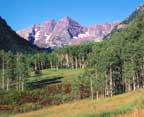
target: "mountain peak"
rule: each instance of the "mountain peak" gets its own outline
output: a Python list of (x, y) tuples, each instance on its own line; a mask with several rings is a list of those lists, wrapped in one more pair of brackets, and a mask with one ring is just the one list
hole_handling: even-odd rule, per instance
[(73, 20), (71, 17), (67, 16), (66, 16), (61, 19), (65, 20)]
[(144, 4), (142, 4), (138, 6), (137, 9), (138, 10), (144, 9)]
[[(103, 40), (102, 39), (105, 35), (109, 33), (116, 24), (114, 23), (109, 23), (101, 24), (94, 26), (90, 27), (86, 27), (81, 25), (70, 17), (69, 16), (65, 16), (56, 22), (56, 21), (52, 19), (44, 21), (43, 23), (37, 24), (35, 26), (33, 30), (31, 29), (25, 29), (21, 31), (17, 31), (19, 32), (17, 33), (26, 39), (29, 40), (29, 37), (32, 37), (34, 43), (32, 43), (40, 47), (61, 47), (64, 45), (71, 45), (85, 42), (89, 41), (93, 41), (99, 39)], [(33, 32), (34, 30), (34, 34)], [(74, 41), (71, 41), (72, 40)]]
[(53, 19), (49, 19), (43, 22), (43, 23), (47, 24), (51, 23), (55, 22), (53, 23), (57, 22)]
[(68, 16), (66, 16), (62, 18), (57, 22), (63, 22), (68, 24), (71, 23), (77, 23), (78, 25), (78, 22), (70, 17)]

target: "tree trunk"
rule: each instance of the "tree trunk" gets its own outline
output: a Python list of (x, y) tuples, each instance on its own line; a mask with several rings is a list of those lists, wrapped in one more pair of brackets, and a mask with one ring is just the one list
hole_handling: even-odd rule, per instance
[(53, 66), (52, 61), (50, 61), (50, 67), (52, 70)]
[(136, 88), (135, 77), (136, 76), (133, 76), (133, 88), (134, 92)]
[(71, 58), (71, 68), (74, 69), (74, 63), (73, 56), (69, 57)]
[(78, 66), (78, 61), (76, 56), (75, 58), (75, 67), (77, 70)]
[(56, 70), (60, 69), (59, 68), (58, 61), (56, 64)]
[(85, 59), (84, 61), (84, 56), (82, 56), (82, 68), (84, 68), (85, 64), (84, 63)]
[(105, 86), (105, 96), (109, 96), (108, 85), (108, 83), (106, 79)]
[(93, 81), (91, 77), (90, 79), (90, 85), (91, 93), (91, 97), (92, 101), (94, 96), (93, 95)]
[(35, 59), (34, 64), (34, 70), (37, 71), (37, 63)]
[(139, 88), (140, 87), (139, 84), (139, 77), (137, 73), (136, 76), (136, 80), (137, 86), (135, 87)]
[(2, 87), (3, 91), (5, 88), (5, 61), (4, 63), (5, 59), (4, 61), (4, 56), (3, 54), (2, 67)]
[(129, 81), (127, 84), (128, 93), (129, 92), (131, 91), (131, 85)]
[(19, 73), (19, 84), (18, 88), (19, 86), (19, 92), (21, 89), (21, 77)]
[(110, 64), (109, 73), (109, 86), (110, 96), (113, 96), (113, 84), (112, 81), (113, 83), (112, 78), (112, 66)]
[(9, 91), (9, 78), (7, 78), (7, 86), (6, 90)]
[(96, 95), (97, 98), (96, 98), (98, 101), (98, 94), (99, 94), (97, 90)]
[(69, 58), (68, 54), (65, 55), (66, 63), (67, 68), (69, 68), (70, 67)]
[(41, 62), (41, 69), (43, 70), (44, 69), (42, 61)]
[(21, 90), (24, 91), (24, 81), (22, 79), (22, 81), (21, 84), (22, 82), (21, 86)]

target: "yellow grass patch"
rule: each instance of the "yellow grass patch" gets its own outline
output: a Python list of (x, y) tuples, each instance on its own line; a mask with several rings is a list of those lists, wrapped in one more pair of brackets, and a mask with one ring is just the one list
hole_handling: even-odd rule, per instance
[[(144, 95), (144, 91), (143, 89), (139, 89), (139, 90), (128, 93), (121, 95), (115, 96), (110, 98), (100, 99), (98, 101), (96, 100), (91, 100), (89, 99), (78, 101), (73, 102), (65, 104), (62, 104), (58, 106), (54, 106), (46, 108), (41, 110), (25, 113), (21, 114), (17, 114), (17, 115), (11, 117), (82, 117), (82, 115), (87, 115), (93, 113), (100, 113), (110, 111), (115, 109), (123, 105), (126, 105), (130, 103), (139, 101), (142, 97)], [(128, 114), (127, 116), (129, 116)]]

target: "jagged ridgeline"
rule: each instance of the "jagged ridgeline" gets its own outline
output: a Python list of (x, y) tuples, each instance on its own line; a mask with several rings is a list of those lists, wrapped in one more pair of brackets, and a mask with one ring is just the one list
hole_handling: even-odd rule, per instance
[(122, 22), (124, 24), (128, 24), (134, 20), (136, 20), (134, 19), (144, 15), (144, 4), (140, 5), (127, 19)]
[(144, 4), (142, 5), (141, 5), (138, 7), (137, 7), (135, 11), (131, 13), (128, 17), (119, 24), (115, 26), (113, 30), (110, 32), (112, 33), (109, 33), (106, 37), (105, 35), (105, 39), (107, 39), (111, 37), (115, 32), (120, 32), (124, 30), (122, 29), (124, 29), (130, 24), (133, 22), (138, 22), (135, 20), (142, 18), (144, 15)]
[(88, 26), (84, 26), (79, 23), (75, 20), (69, 17), (64, 17), (57, 21), (49, 19), (44, 21), (44, 22), (37, 24), (34, 25), (27, 28), (21, 29), (23, 30), (18, 30), (17, 33), (19, 35), (33, 44), (36, 45), (41, 48), (46, 48), (50, 47), (52, 48), (59, 47), (63, 47), (67, 45), (77, 45), (83, 43), (98, 41), (102, 41), (104, 36), (111, 32), (115, 25), (119, 24), (119, 22), (117, 21), (109, 23), (106, 23)]
[(24, 39), (17, 35), (6, 22), (1, 16), (0, 18), (0, 50), (8, 51), (17, 52), (27, 53), (28, 52), (35, 52), (39, 50), (38, 47), (37, 47), (33, 45), (32, 45)]

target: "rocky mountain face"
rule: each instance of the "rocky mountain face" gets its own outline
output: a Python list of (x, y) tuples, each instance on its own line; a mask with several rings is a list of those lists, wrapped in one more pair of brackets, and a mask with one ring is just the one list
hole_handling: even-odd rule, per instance
[(5, 20), (1, 17), (0, 18), (0, 50), (4, 50), (7, 51), (11, 50), (13, 52), (30, 52), (34, 51), (32, 52), (39, 50), (39, 48), (35, 47), (37, 46), (32, 45), (27, 41), (18, 35), (9, 27)]
[(99, 25), (93, 25), (89, 27), (86, 27), (81, 25), (77, 22), (69, 17), (65, 17), (56, 22), (55, 20), (48, 20), (42, 23), (34, 25), (25, 29), (16, 32), (19, 34), (19, 35), (29, 41), (29, 42), (42, 48), (55, 47), (62, 47), (66, 45), (73, 45), (82, 43), (90, 41), (101, 41), (107, 34), (111, 32), (114, 27), (119, 24), (119, 22), (107, 23), (106, 23)]

